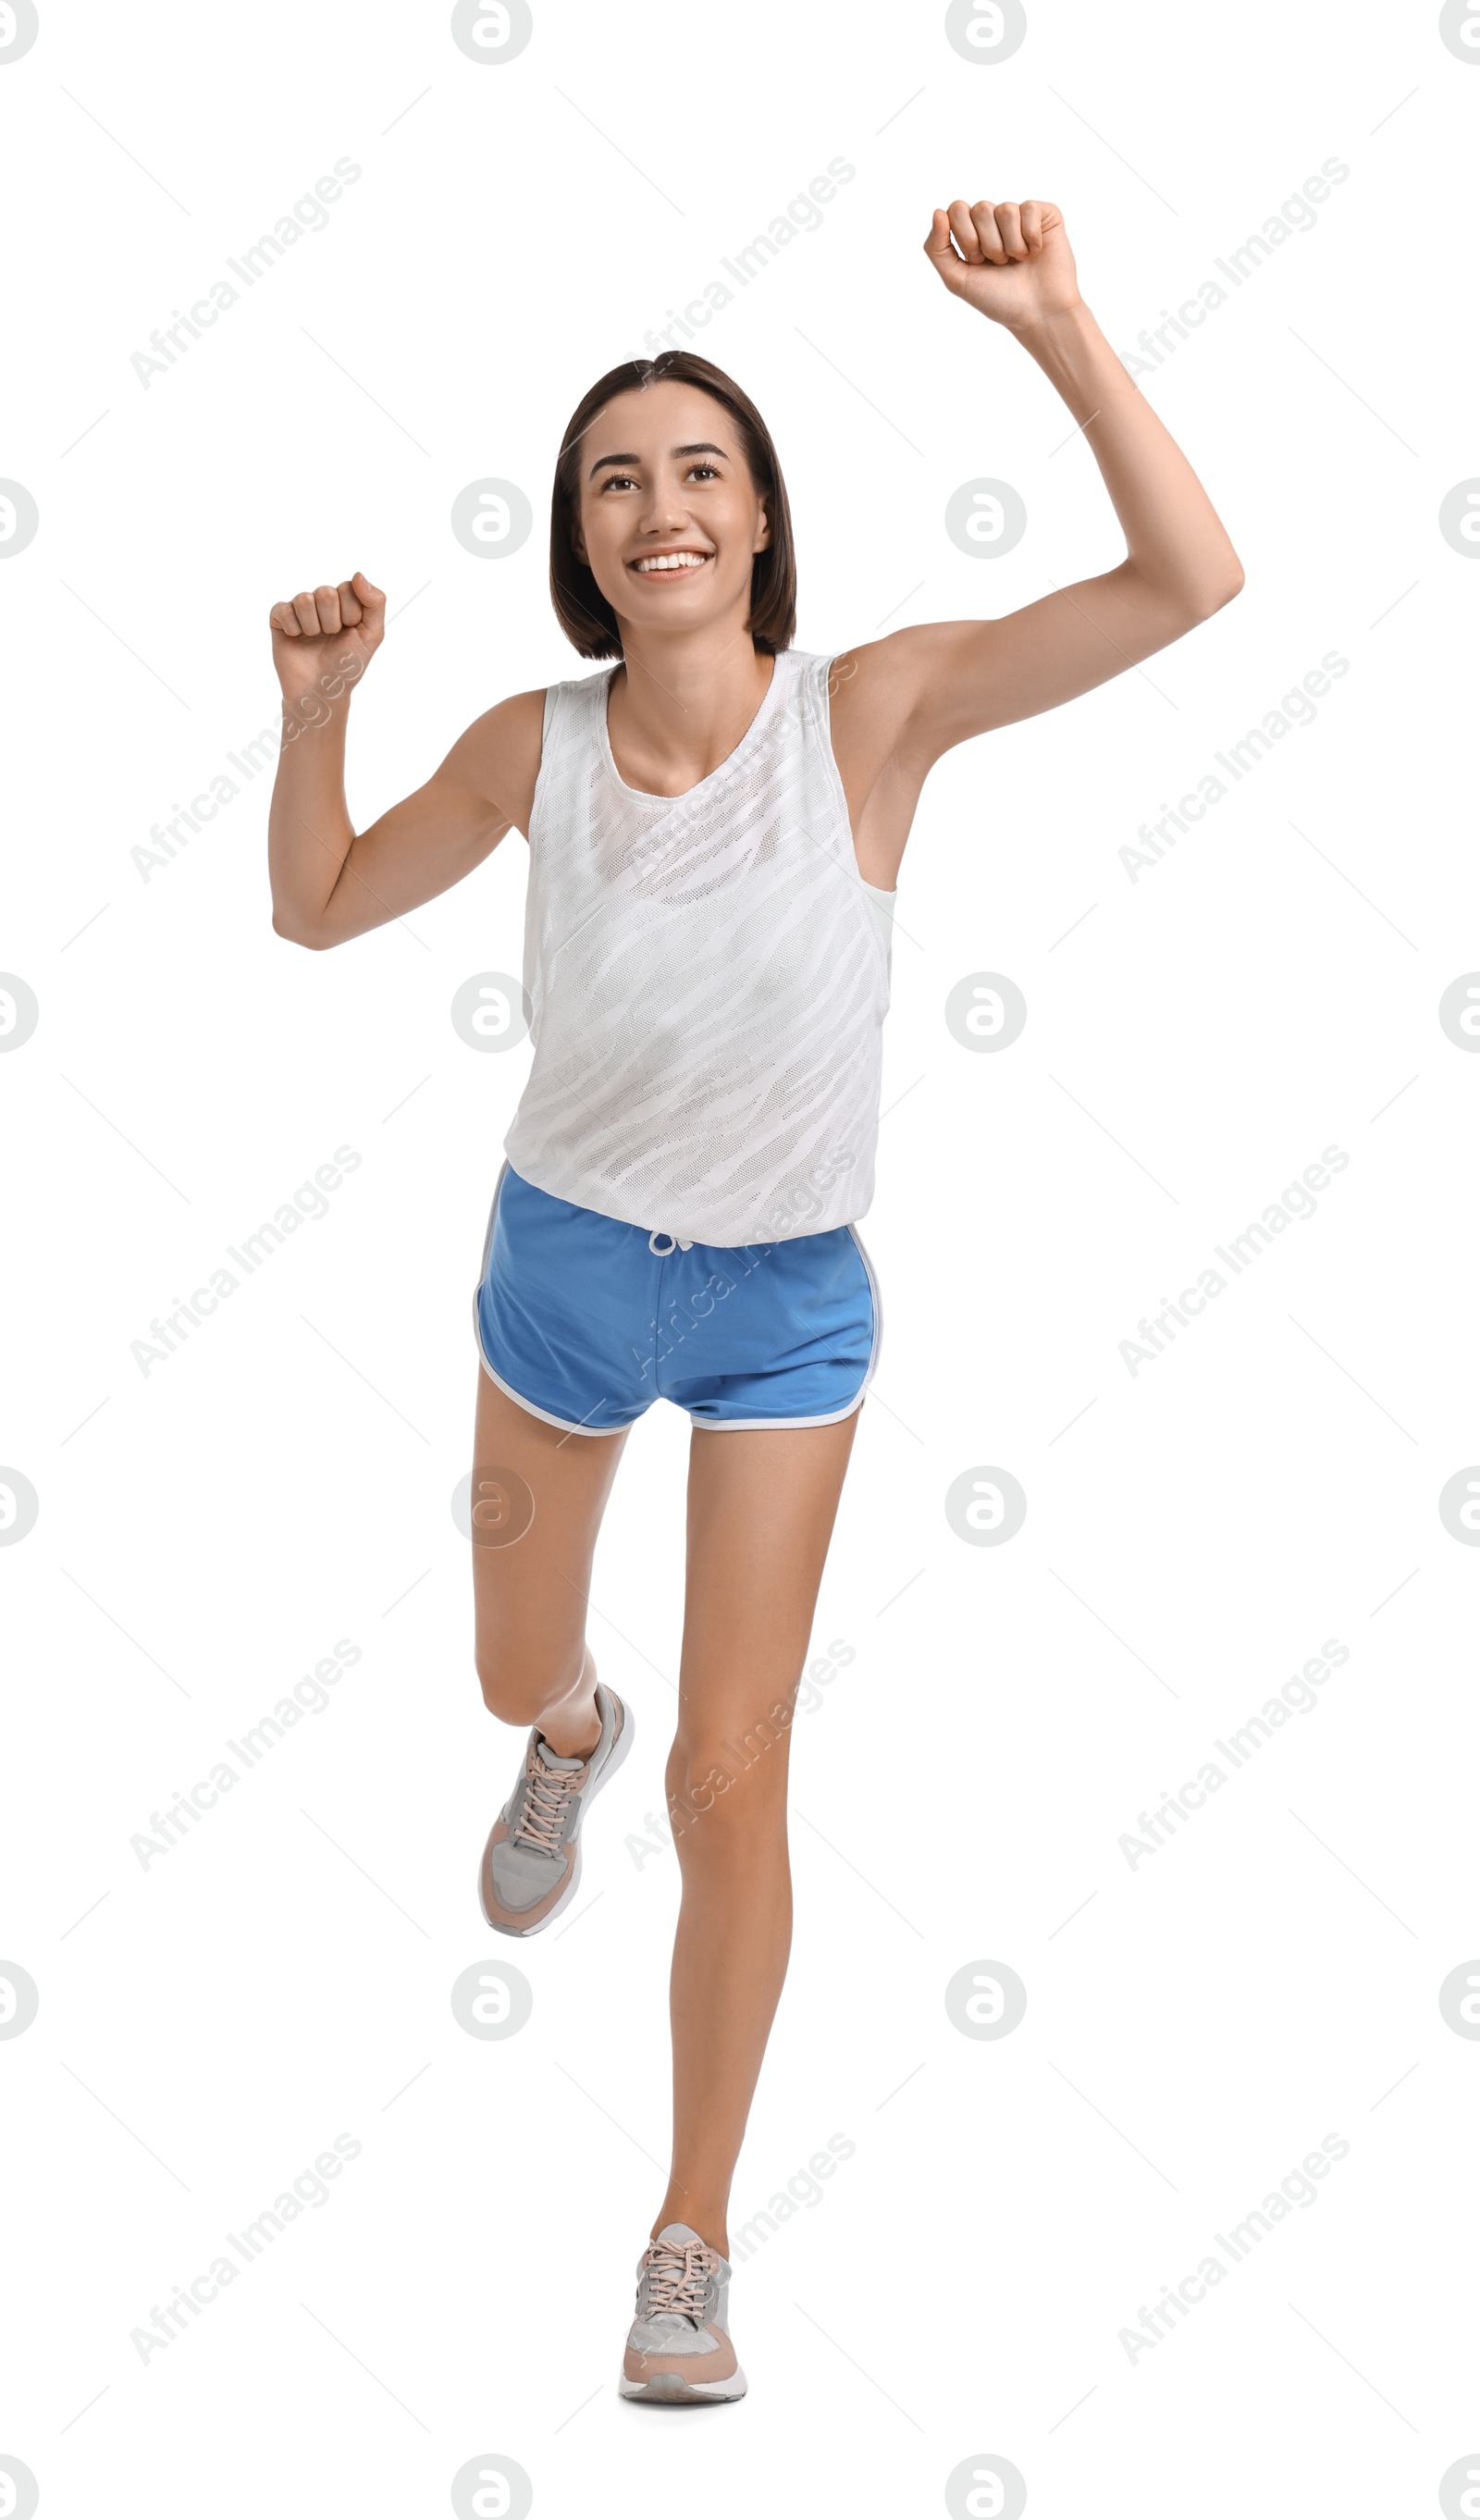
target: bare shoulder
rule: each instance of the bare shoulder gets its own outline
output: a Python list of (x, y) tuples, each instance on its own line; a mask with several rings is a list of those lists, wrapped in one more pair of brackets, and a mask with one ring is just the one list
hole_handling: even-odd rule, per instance
[(934, 751), (918, 735), (931, 683), (949, 654), (959, 625), (940, 623), (909, 627), (840, 652), (832, 660), (829, 684), (833, 746), (846, 786), (854, 776), (867, 786), (888, 761), (919, 749), (920, 774), (928, 767)]
[(510, 825), (526, 834), (542, 757), (545, 688), (515, 694), (496, 704), (472, 722), (452, 747), (437, 776), (471, 788), (498, 806)]

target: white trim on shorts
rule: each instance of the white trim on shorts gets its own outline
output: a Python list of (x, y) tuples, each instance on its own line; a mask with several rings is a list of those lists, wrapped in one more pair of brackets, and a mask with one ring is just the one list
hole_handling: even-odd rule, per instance
[(499, 1389), (529, 1414), (568, 1434), (573, 1433), (595, 1438), (629, 1432), (636, 1419), (616, 1427), (595, 1427), (567, 1421), (539, 1407), (510, 1384), (492, 1368), (482, 1347), (479, 1297), (491, 1254), (498, 1199), (511, 1163), (506, 1156), (496, 1182), (490, 1209), (477, 1283), (472, 1292), (471, 1311), (475, 1341), (482, 1370)]
[(827, 1425), (844, 1420), (861, 1407), (875, 1372), (881, 1344), (882, 1312), (877, 1280), (868, 1253), (853, 1224), (845, 1227), (863, 1260), (873, 1302), (874, 1333), (866, 1374), (853, 1398), (841, 1409), (822, 1416), (787, 1419), (768, 1418), (745, 1420), (705, 1418), (686, 1410), (695, 1427), (714, 1432), (797, 1429)]
[(476, 1327), (476, 1296), (474, 1297), (475, 1330), (482, 1370), (496, 1386), (527, 1413), (566, 1433), (598, 1438), (628, 1433), (637, 1420), (629, 1420), (618, 1426), (594, 1427), (566, 1421), (540, 1408), (523, 1395), (517, 1392), (494, 1371), (482, 1351), (480, 1334)]

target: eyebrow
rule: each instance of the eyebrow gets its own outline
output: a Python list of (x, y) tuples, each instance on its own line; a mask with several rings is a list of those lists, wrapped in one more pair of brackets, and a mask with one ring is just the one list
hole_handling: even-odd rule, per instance
[[(674, 458), (699, 454), (715, 454), (729, 461), (728, 451), (711, 442), (695, 442), (674, 447), (669, 451)], [(624, 452), (600, 459), (592, 465), (588, 478), (593, 477), (601, 470), (617, 464), (636, 465), (641, 463), (641, 457), (634, 453)]]

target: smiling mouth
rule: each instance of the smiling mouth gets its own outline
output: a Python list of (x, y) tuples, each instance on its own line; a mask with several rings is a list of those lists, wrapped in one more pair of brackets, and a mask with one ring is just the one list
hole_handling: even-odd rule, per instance
[(626, 564), (635, 572), (647, 576), (680, 576), (693, 573), (706, 563), (712, 555), (694, 551), (681, 551), (662, 554), (642, 556)]

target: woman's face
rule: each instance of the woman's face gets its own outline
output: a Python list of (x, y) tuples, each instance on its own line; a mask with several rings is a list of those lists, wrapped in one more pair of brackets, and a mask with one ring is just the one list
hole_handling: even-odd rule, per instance
[(736, 614), (741, 624), (749, 611), (752, 559), (769, 544), (770, 528), (765, 506), (751, 479), (735, 422), (725, 406), (692, 384), (667, 380), (651, 387), (624, 392), (605, 407), (588, 429), (581, 454), (576, 548), (619, 620), (640, 632), (691, 631)]

